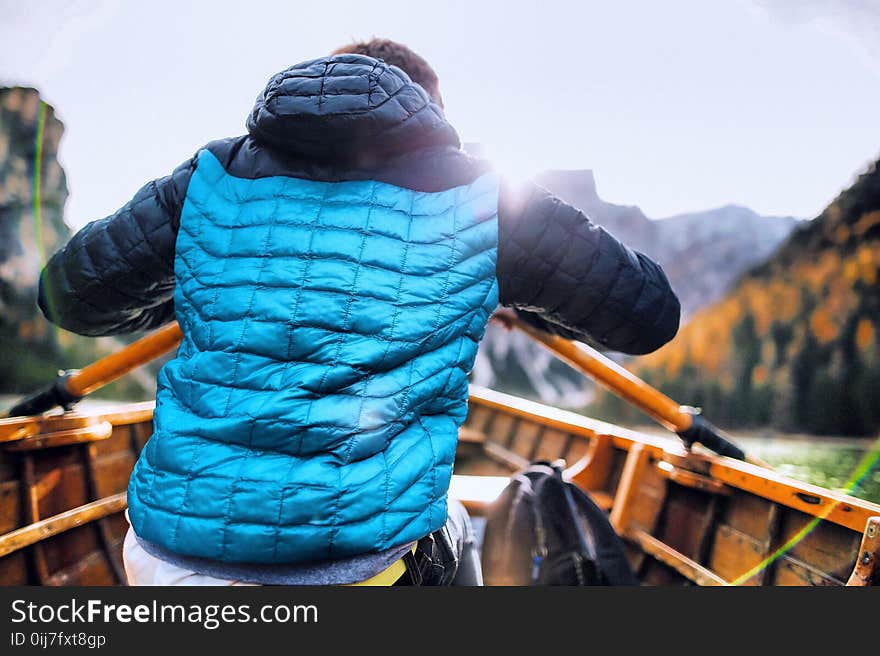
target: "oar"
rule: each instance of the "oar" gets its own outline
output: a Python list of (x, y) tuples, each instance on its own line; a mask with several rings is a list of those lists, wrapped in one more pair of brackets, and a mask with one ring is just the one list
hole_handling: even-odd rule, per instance
[(699, 443), (718, 454), (749, 462), (764, 467), (770, 466), (753, 456), (748, 456), (716, 427), (702, 417), (697, 409), (679, 404), (626, 369), (585, 344), (572, 341), (537, 329), (524, 322), (512, 313), (500, 312), (493, 316), (508, 326), (516, 328), (544, 346), (566, 363), (591, 377), (604, 387), (647, 414), (660, 424), (680, 437), (689, 450), (694, 443)]
[(182, 333), (176, 321), (153, 332), (112, 354), (98, 360), (80, 370), (67, 371), (62, 373), (47, 387), (26, 398), (10, 409), (7, 415), (11, 417), (36, 415), (45, 412), (57, 406), (68, 408), (88, 394), (114, 381), (131, 371), (151, 361), (178, 346), (182, 338)]

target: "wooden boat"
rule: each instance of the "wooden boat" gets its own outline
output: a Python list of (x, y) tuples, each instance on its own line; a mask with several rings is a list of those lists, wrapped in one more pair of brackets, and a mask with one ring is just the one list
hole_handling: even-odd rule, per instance
[(612, 524), (628, 545), (631, 561), (642, 583), (650, 585), (867, 585), (880, 583), (875, 563), (880, 553), (880, 505), (792, 479), (759, 466), (715, 454), (688, 452), (678, 441), (639, 433), (572, 413), (488, 390), (471, 389), (469, 416), (462, 432), (453, 488), (473, 513), (481, 514), (506, 483), (509, 474), (534, 460), (566, 459), (568, 476), (609, 512)]
[[(508, 475), (535, 460), (566, 460), (568, 476), (610, 513), (611, 523), (626, 542), (633, 567), (645, 585), (875, 585), (880, 583), (880, 505), (785, 477), (763, 466), (683, 446), (671, 432), (668, 439), (633, 431), (552, 407), (485, 389), (471, 388), (469, 416), (462, 428), (451, 495), (461, 498), (473, 515), (483, 514), (508, 481)], [(152, 433), (152, 402), (126, 405), (100, 406), (34, 416), (0, 419), (0, 585), (104, 585), (125, 583), (120, 551), (127, 524), (124, 517), (126, 484), (138, 453)], [(678, 406), (662, 409), (664, 396), (638, 401), (666, 424), (676, 428)], [(567, 361), (583, 366), (577, 349), (547, 336), (537, 336)], [(638, 380), (622, 371), (615, 372), (638, 388)], [(110, 376), (105, 362), (99, 376)]]
[(123, 513), (126, 507), (126, 487), (136, 458), (152, 432), (153, 402), (111, 408), (75, 411), (23, 421), (12, 419), (0, 420), (0, 585), (112, 585), (126, 582), (121, 557), (122, 542), (128, 525)]

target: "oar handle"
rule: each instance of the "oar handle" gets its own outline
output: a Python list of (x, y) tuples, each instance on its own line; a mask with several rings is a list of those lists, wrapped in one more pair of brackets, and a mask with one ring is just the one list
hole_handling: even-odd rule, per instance
[(131, 371), (147, 363), (178, 346), (182, 338), (182, 333), (176, 321), (153, 332), (112, 354), (98, 360), (80, 370), (62, 372), (49, 386), (27, 397), (9, 410), (8, 416), (28, 416), (42, 413), (57, 406), (68, 408), (88, 394), (116, 380)]
[(689, 449), (696, 441), (719, 454), (746, 461), (746, 454), (722, 434), (720, 430), (701, 417), (697, 409), (679, 404), (629, 371), (586, 344), (572, 341), (537, 329), (518, 318), (512, 313), (503, 312), (495, 315), (498, 320), (521, 331), (553, 352), (557, 357), (576, 369), (588, 375), (601, 385), (650, 416), (661, 425), (680, 436)]
[(691, 427), (677, 433), (689, 450), (694, 443), (700, 443), (707, 448), (722, 456), (726, 456), (740, 460), (748, 460), (756, 464), (765, 464), (748, 457), (743, 450), (723, 435), (722, 431), (698, 414), (693, 408)]
[(67, 381), (74, 372), (65, 372), (61, 371), (54, 381), (46, 387), (24, 398), (5, 413), (4, 417), (18, 417), (36, 415), (47, 411), (57, 406), (68, 408), (82, 398), (71, 395), (67, 390)]

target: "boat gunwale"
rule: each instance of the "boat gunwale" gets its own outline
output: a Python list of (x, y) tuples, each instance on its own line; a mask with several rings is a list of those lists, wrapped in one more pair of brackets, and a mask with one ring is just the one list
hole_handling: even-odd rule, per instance
[(12, 417), (0, 418), (0, 445), (21, 440), (45, 433), (80, 428), (105, 421), (115, 426), (119, 426), (145, 422), (151, 420), (155, 407), (155, 401), (144, 402), (97, 404), (90, 406), (76, 408), (68, 412), (57, 411), (29, 417)]

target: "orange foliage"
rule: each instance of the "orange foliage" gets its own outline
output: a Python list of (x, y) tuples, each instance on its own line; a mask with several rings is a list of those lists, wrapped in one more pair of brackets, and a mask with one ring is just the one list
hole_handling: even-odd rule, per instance
[(675, 348), (670, 351), (667, 357), (665, 366), (666, 374), (669, 378), (676, 378), (685, 359), (685, 350), (682, 348)]
[(759, 365), (754, 368), (752, 375), (752, 380), (755, 385), (760, 385), (767, 381), (768, 374), (767, 369), (764, 365)]
[(820, 307), (813, 312), (810, 318), (810, 326), (813, 334), (820, 343), (825, 344), (836, 338), (838, 333), (838, 329), (833, 322), (830, 315), (826, 309)]
[(740, 292), (746, 302), (755, 322), (755, 329), (757, 336), (762, 337), (767, 334), (775, 313), (772, 300), (772, 290), (765, 285), (754, 281), (746, 281), (741, 285)]
[(852, 285), (847, 282), (843, 276), (830, 279), (827, 286), (823, 305), (828, 312), (833, 317), (840, 317), (849, 314), (854, 311), (858, 304), (859, 299)]
[(860, 277), (860, 269), (857, 261), (851, 258), (844, 263), (843, 273), (843, 277), (846, 282), (851, 285), (855, 283)]
[(855, 335), (856, 346), (862, 351), (866, 351), (870, 346), (874, 340), (875, 333), (873, 324), (867, 318), (862, 318), (858, 323)]
[(743, 312), (739, 302), (734, 298), (729, 298), (710, 309), (699, 312), (683, 327), (675, 339), (657, 352), (640, 358), (639, 368), (654, 369), (663, 369), (667, 377), (674, 378), (679, 374), (684, 363), (688, 363), (709, 376), (716, 376), (726, 368), (727, 359), (731, 354), (731, 338), (730, 327), (736, 323)]
[[(873, 363), (880, 344), (880, 318), (865, 314), (865, 308), (875, 308), (880, 280), (880, 234), (880, 209), (854, 215), (854, 207), (877, 207), (873, 205), (834, 202), (813, 225), (807, 238), (788, 245), (782, 258), (771, 258), (764, 268), (746, 276), (722, 301), (697, 313), (672, 342), (658, 352), (639, 361), (639, 369), (663, 372), (667, 381), (676, 381), (686, 390), (709, 384), (720, 387), (723, 408), (732, 413), (741, 401), (737, 395), (742, 384), (743, 352), (748, 355), (755, 398), (772, 402), (774, 411), (793, 418), (795, 400), (813, 391), (796, 376), (795, 364), (809, 345), (826, 344), (814, 362), (818, 372), (839, 380), (852, 344), (842, 343), (843, 328), (857, 318), (853, 339), (863, 361)], [(874, 188), (854, 188), (858, 198), (877, 198)], [(699, 373), (694, 380), (682, 380), (691, 367)], [(744, 319), (751, 319), (755, 336), (749, 334)], [(880, 163), (875, 174), (880, 182)], [(821, 235), (832, 242), (814, 239)], [(772, 393), (772, 399), (761, 396)]]
[(789, 323), (794, 320), (800, 311), (801, 294), (799, 289), (789, 282), (780, 280), (775, 281), (779, 288), (774, 295), (774, 306), (776, 318), (783, 323)]
[(810, 290), (816, 294), (820, 294), (829, 280), (842, 276), (843, 264), (837, 251), (825, 251), (816, 259), (810, 259), (802, 262), (794, 268), (794, 279), (805, 281)]
[(877, 270), (880, 265), (880, 253), (877, 253), (875, 248), (870, 244), (863, 244), (857, 249), (856, 256), (862, 281), (867, 285), (874, 285), (877, 281)]

